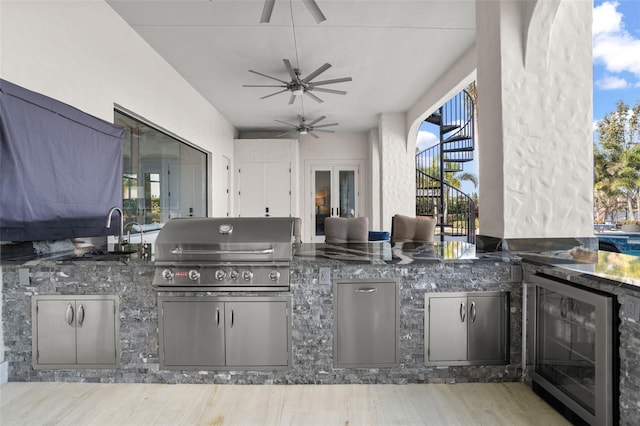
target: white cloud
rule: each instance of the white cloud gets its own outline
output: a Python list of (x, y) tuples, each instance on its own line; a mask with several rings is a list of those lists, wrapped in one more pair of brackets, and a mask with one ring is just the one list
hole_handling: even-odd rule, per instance
[(416, 144), (419, 152), (424, 150), (434, 145), (440, 141), (437, 135), (431, 132), (423, 130), (421, 130), (418, 132)]
[(592, 30), (594, 36), (604, 33), (620, 32), (622, 21), (622, 14), (616, 11), (618, 4), (617, 2), (606, 2), (594, 8), (593, 13), (593, 25)]
[(607, 76), (597, 81), (596, 80), (596, 84), (600, 89), (607, 90), (623, 89), (629, 87), (629, 83), (623, 78), (616, 77), (612, 76)]
[(630, 72), (640, 78), (640, 40), (633, 37), (630, 33), (626, 31), (622, 22), (623, 15), (616, 10), (618, 2), (606, 2), (593, 9), (593, 55), (594, 61), (602, 63), (607, 71), (611, 73), (615, 73)]

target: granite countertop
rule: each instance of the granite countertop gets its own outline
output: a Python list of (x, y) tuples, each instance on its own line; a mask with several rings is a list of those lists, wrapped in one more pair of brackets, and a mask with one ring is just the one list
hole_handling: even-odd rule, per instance
[(547, 265), (564, 269), (569, 274), (586, 278), (609, 282), (611, 284), (625, 287), (640, 291), (640, 257), (618, 253), (603, 251), (596, 251), (586, 257), (569, 252), (563, 253), (531, 254), (522, 254), (521, 256), (524, 261), (540, 265)]
[(334, 261), (347, 264), (406, 264), (429, 263), (448, 261), (469, 262), (487, 258), (497, 260), (495, 256), (478, 256), (476, 252), (476, 245), (464, 242), (452, 242), (412, 243), (396, 243), (392, 245), (388, 242), (351, 243), (339, 244), (313, 243), (305, 243), (295, 246), (294, 253), (294, 260), (305, 261)]
[[(443, 262), (469, 262), (483, 260), (503, 261), (517, 259), (506, 259), (504, 254), (491, 253), (478, 255), (474, 244), (463, 242), (401, 243), (391, 244), (387, 242), (370, 242), (368, 243), (330, 244), (322, 243), (306, 243), (294, 245), (294, 261), (329, 261), (347, 264), (409, 264)], [(0, 260), (3, 264), (22, 265), (26, 266), (44, 264), (92, 264), (96, 265), (131, 264), (153, 264), (154, 258), (153, 254), (141, 257), (137, 251), (137, 245), (130, 245), (130, 253), (113, 253), (106, 251), (72, 252), (49, 253), (41, 255), (32, 255), (13, 258), (2, 256)]]

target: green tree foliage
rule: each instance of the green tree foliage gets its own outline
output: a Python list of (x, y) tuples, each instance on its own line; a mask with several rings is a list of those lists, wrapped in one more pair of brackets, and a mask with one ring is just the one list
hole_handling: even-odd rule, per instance
[(632, 109), (622, 101), (618, 101), (615, 111), (608, 114), (597, 124), (598, 144), (594, 144), (594, 191), (597, 211), (604, 213), (607, 220), (617, 221), (617, 211), (626, 210), (627, 218), (638, 218), (640, 214), (640, 100)]

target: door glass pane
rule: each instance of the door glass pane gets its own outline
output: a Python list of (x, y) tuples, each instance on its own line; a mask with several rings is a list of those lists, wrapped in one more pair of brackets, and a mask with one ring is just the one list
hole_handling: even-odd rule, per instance
[(341, 217), (350, 218), (355, 217), (355, 174), (353, 170), (341, 170), (339, 173), (339, 216)]
[(590, 412), (594, 414), (595, 397), (595, 307), (589, 304), (543, 288), (538, 288), (538, 306), (537, 311), (538, 325), (536, 359), (535, 371), (548, 381), (559, 388)]
[(327, 170), (317, 170), (315, 173), (315, 209), (314, 213), (315, 217), (315, 235), (322, 236), (320, 235), (325, 235), (324, 228), (324, 219), (331, 215), (331, 172)]

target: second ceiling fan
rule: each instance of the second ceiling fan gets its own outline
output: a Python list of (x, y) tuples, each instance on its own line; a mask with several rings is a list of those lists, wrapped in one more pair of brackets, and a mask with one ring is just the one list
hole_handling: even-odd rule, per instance
[(282, 83), (278, 85), (243, 85), (243, 87), (277, 87), (282, 89), (260, 98), (264, 99), (290, 90), (291, 94), (289, 104), (293, 104), (297, 96), (306, 94), (317, 102), (323, 102), (323, 100), (311, 92), (313, 91), (343, 95), (347, 93), (346, 91), (324, 88), (319, 86), (336, 83), (352, 81), (352, 77), (339, 78), (314, 82), (313, 79), (331, 67), (331, 64), (326, 63), (305, 77), (301, 78), (299, 69), (293, 67), (288, 59), (282, 59), (292, 81), (287, 81), (252, 70), (248, 70), (250, 72)]
[[(320, 23), (326, 20), (324, 15), (315, 1), (316, 0), (302, 0), (305, 5), (313, 17), (316, 21), (316, 23)], [(265, 0), (265, 2), (262, 13), (260, 23), (269, 23), (270, 21), (275, 2), (275, 0)]]
[(318, 123), (326, 118), (326, 116), (322, 116), (309, 122), (307, 120), (304, 116), (298, 115), (298, 124), (295, 124), (276, 119), (275, 121), (287, 125), (291, 129), (278, 136), (283, 136), (295, 131), (302, 135), (310, 134), (312, 136), (316, 138), (320, 137), (313, 132), (321, 132), (334, 133), (334, 131), (325, 129), (324, 128), (338, 125), (338, 123), (333, 123), (318, 125)]

